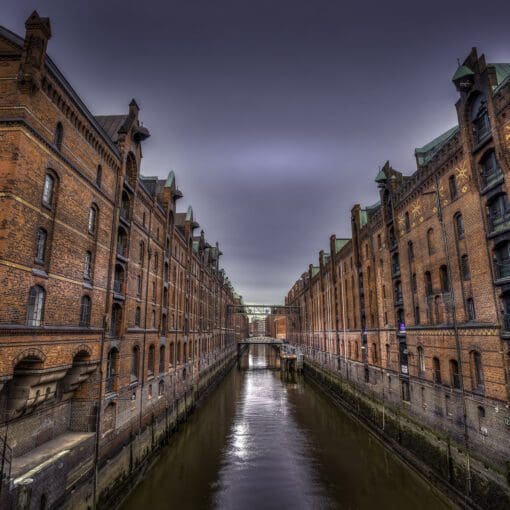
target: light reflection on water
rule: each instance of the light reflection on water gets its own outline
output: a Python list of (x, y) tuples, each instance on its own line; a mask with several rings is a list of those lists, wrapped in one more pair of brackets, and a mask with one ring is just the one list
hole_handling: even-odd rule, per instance
[(206, 509), (230, 510), (345, 509), (386, 509), (441, 510), (447, 507), (430, 490), (424, 481), (402, 464), (342, 411), (300, 377), (292, 381), (284, 380), (276, 368), (278, 364), (276, 353), (270, 346), (251, 346), (240, 361), (239, 369), (231, 372), (220, 386), (193, 415), (184, 428), (179, 432), (146, 478), (136, 489), (123, 506), (123, 510), (137, 510), (141, 508), (193, 510)]

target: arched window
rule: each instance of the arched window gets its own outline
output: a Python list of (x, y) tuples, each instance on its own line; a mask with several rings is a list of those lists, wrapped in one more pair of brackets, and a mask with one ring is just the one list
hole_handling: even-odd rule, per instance
[(410, 230), (410, 219), (409, 212), (406, 211), (405, 214), (405, 218), (404, 220), (405, 224), (405, 228), (406, 232), (409, 232)]
[(174, 343), (172, 341), (170, 344), (169, 361), (169, 365), (174, 365), (175, 363), (174, 347)]
[(148, 366), (147, 370), (149, 375), (153, 375), (154, 374), (155, 364), (155, 349), (154, 345), (150, 345), (148, 352)]
[(414, 312), (415, 325), (419, 325), (420, 323), (420, 310), (418, 305), (416, 305), (415, 308)]
[(115, 303), (112, 305), (111, 324), (111, 334), (114, 338), (120, 336), (121, 329), (122, 313), (122, 309), (119, 303)]
[(139, 378), (140, 356), (140, 350), (139, 346), (135, 345), (133, 348), (132, 352), (131, 369), (131, 379), (134, 380), (138, 380)]
[(122, 265), (121, 264), (117, 264), (115, 265), (114, 276), (114, 292), (118, 294), (122, 294), (123, 293), (124, 283), (124, 269)]
[(386, 367), (390, 368), (391, 364), (390, 348), (390, 344), (386, 343), (388, 344), (385, 344), (386, 360)]
[(373, 359), (373, 363), (376, 364), (378, 363), (378, 355), (377, 346), (374, 342), (372, 345)]
[(121, 201), (120, 216), (124, 219), (128, 221), (129, 221), (130, 217), (130, 199), (128, 193), (124, 190), (122, 193)]
[(430, 272), (428, 271), (427, 270), (424, 274), (425, 287), (426, 295), (429, 296), (433, 295), (432, 277)]
[(54, 199), (55, 183), (55, 178), (51, 175), (47, 173), (45, 177), (43, 190), (42, 201), (44, 205), (50, 208), (53, 206)]
[(47, 231), (43, 228), (39, 228), (37, 232), (36, 241), (36, 252), (35, 261), (40, 264), (43, 264), (45, 261), (46, 247), (47, 235)]
[(141, 323), (141, 308), (138, 306), (135, 311), (135, 325), (136, 327), (140, 327)]
[(165, 370), (165, 346), (163, 345), (161, 345), (159, 351), (159, 373), (163, 373)]
[(140, 274), (138, 274), (137, 277), (137, 296), (141, 296), (142, 294), (143, 280), (143, 276)]
[(478, 351), (474, 350), (470, 352), (471, 377), (472, 383), (472, 389), (480, 391), (483, 390), (483, 381), (482, 364), (481, 355)]
[(45, 294), (45, 290), (42, 286), (36, 285), (31, 288), (29, 292), (29, 296), (27, 316), (27, 326), (39, 326), (42, 324), (44, 312)]
[(441, 290), (444, 294), (450, 292), (450, 289), (448, 271), (446, 265), (442, 265), (439, 269), (440, 280)]
[(95, 181), (97, 186), (100, 187), (101, 187), (102, 181), (102, 166), (100, 165), (97, 166), (96, 175), (96, 179)]
[(443, 323), (443, 317), (441, 304), (441, 300), (440, 296), (436, 296), (434, 299), (435, 316), (437, 324)]
[(394, 292), (394, 296), (395, 304), (400, 303), (401, 303), (403, 299), (402, 286), (400, 281), (396, 281), (395, 283)]
[(455, 226), (457, 238), (459, 239), (463, 239), (465, 234), (463, 218), (461, 213), (456, 213), (454, 217)]
[(448, 180), (449, 188), (450, 198), (452, 201), (458, 198), (458, 191), (456, 178), (455, 174), (451, 175), (450, 175)]
[(397, 245), (397, 241), (395, 235), (394, 228), (392, 227), (390, 227), (388, 237), (389, 235), (389, 241), (390, 249), (392, 249), (396, 247)]
[(90, 251), (86, 251), (84, 257), (83, 274), (83, 278), (88, 281), (91, 279), (92, 265), (92, 254)]
[(92, 205), (89, 210), (88, 223), (88, 230), (89, 234), (95, 234), (97, 229), (97, 223), (98, 211), (97, 206), (93, 205)]
[(482, 183), (482, 186), (486, 187), (498, 182), (502, 176), (502, 173), (494, 150), (491, 150), (487, 153), (486, 153), (480, 162)]
[(125, 230), (121, 227), (118, 228), (117, 239), (117, 254), (124, 258), (127, 257), (127, 235)]
[(164, 381), (162, 380), (160, 380), (158, 384), (158, 395), (159, 397), (163, 396), (164, 392)]
[(460, 384), (459, 365), (457, 360), (453, 359), (451, 359), (449, 363), (450, 367), (450, 370), (451, 384), (453, 388), (460, 389)]
[(470, 116), (473, 127), (474, 142), (475, 146), (479, 144), (487, 138), (490, 134), (490, 126), (487, 108), (487, 100), (483, 94), (479, 94), (472, 103)]
[(54, 138), (54, 144), (59, 152), (62, 150), (63, 138), (63, 126), (61, 122), (58, 122), (55, 129)]
[(422, 377), (424, 376), (426, 370), (425, 363), (425, 359), (424, 350), (422, 346), (418, 346), (417, 350), (418, 354), (418, 368), (419, 376)]
[(151, 328), (154, 329), (155, 329), (156, 325), (156, 314), (155, 310), (152, 310), (151, 317)]
[(475, 308), (474, 301), (471, 297), (466, 299), (466, 304), (467, 320), (470, 321), (474, 321), (476, 318), (476, 312)]
[(164, 267), (164, 281), (167, 282), (169, 278), (169, 264), (165, 262)]
[(435, 252), (435, 245), (434, 232), (432, 228), (429, 228), (427, 232), (427, 241), (428, 251), (429, 255), (433, 255)]
[(112, 348), (108, 353), (107, 358), (107, 362), (105, 383), (105, 387), (106, 393), (110, 393), (116, 390), (116, 382), (118, 370), (118, 362), (119, 354), (117, 348)]
[(433, 382), (437, 384), (441, 384), (441, 376), (440, 361), (437, 357), (433, 357)]
[(154, 271), (156, 272), (158, 271), (159, 263), (159, 256), (158, 252), (155, 252), (154, 257)]
[(469, 262), (468, 256), (467, 254), (463, 254), (460, 259), (461, 272), (463, 281), (464, 280), (469, 280), (471, 279)]
[(85, 295), (86, 296), (83, 296), (81, 300), (80, 315), (80, 326), (89, 326), (90, 324), (91, 308), (91, 300), (89, 296)]

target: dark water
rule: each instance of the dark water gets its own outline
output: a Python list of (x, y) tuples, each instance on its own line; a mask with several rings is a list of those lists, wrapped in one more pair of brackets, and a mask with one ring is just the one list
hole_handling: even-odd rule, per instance
[(123, 506), (123, 510), (156, 509), (226, 509), (231, 510), (286, 509), (439, 509), (450, 508), (431, 491), (427, 483), (401, 463), (357, 424), (302, 378), (286, 381), (278, 371), (269, 369), (275, 362), (274, 352), (270, 346), (259, 346), (246, 353), (239, 368), (233, 370), (178, 434), (145, 479), (133, 492)]

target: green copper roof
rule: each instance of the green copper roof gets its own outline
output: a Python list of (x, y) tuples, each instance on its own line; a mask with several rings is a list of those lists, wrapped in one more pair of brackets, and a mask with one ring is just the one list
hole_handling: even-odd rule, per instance
[(335, 242), (335, 253), (337, 253), (351, 240), (349, 239), (336, 239)]
[(473, 76), (474, 72), (468, 67), (464, 65), (460, 65), (457, 69), (453, 77), (452, 76), (452, 81), (455, 81), (464, 78), (468, 76)]
[(383, 170), (380, 170), (377, 175), (375, 179), (375, 182), (380, 183), (385, 182), (387, 179), (386, 175)]
[(417, 161), (420, 165), (426, 164), (441, 148), (447, 141), (455, 136), (459, 131), (458, 125), (453, 127), (433, 140), (427, 144), (420, 148), (415, 148), (415, 154)]
[(496, 72), (497, 84), (496, 88), (502, 85), (510, 76), (510, 64), (501, 63), (499, 64), (488, 64), (495, 68)]
[(313, 277), (319, 273), (320, 269), (320, 267), (316, 266), (312, 266), (312, 277)]
[(175, 175), (173, 170), (171, 170), (168, 175), (165, 183), (165, 187), (172, 187), (172, 186), (175, 181)]

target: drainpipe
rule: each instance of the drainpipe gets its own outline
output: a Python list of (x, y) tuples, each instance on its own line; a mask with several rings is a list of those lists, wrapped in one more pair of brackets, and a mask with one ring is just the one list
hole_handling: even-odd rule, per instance
[[(103, 318), (103, 325), (101, 337), (100, 348), (99, 375), (99, 385), (97, 399), (97, 408), (95, 426), (96, 429), (94, 451), (94, 466), (93, 489), (93, 499), (92, 504), (94, 509), (96, 508), (99, 453), (101, 418), (103, 387), (103, 377), (104, 349), (106, 337), (107, 320), (108, 314), (106, 309)], [(120, 181), (120, 169), (117, 169), (115, 176), (115, 191), (114, 206), (115, 214), (112, 215), (112, 224), (110, 240), (110, 262), (107, 275), (107, 284), (106, 307), (109, 306), (111, 291), (110, 285), (111, 285), (112, 268), (114, 264), (114, 259), (116, 251), (115, 238), (116, 231), (115, 227), (118, 222), (119, 211)]]

